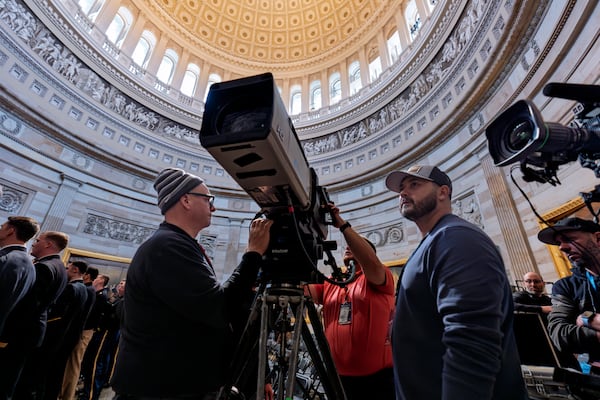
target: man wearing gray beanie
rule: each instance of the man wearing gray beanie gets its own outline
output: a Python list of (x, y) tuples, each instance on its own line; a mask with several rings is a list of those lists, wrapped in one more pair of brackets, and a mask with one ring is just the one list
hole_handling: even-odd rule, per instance
[(137, 251), (128, 270), (119, 351), (111, 384), (117, 394), (116, 399), (209, 399), (224, 383), (232, 348), (229, 316), (233, 314), (233, 307), (243, 303), (252, 290), (263, 254), (267, 251), (272, 221), (264, 219), (253, 219), (250, 228), (249, 243), (240, 263), (225, 283), (219, 284), (212, 266), (202, 247), (195, 239), (201, 230), (209, 226), (214, 208), (214, 198), (202, 179), (180, 169), (168, 168), (159, 173), (153, 185), (157, 192), (157, 204), (165, 218), (158, 229)]

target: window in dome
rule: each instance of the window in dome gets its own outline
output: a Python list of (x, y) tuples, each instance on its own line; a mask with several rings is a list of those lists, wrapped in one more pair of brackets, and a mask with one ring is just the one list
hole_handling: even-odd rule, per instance
[(341, 81), (339, 72), (335, 72), (330, 76), (329, 81), (330, 100), (330, 104), (335, 104), (341, 100)]
[(166, 84), (168, 84), (171, 82), (176, 65), (178, 60), (178, 56), (176, 52), (171, 49), (167, 49), (163, 57), (157, 72), (156, 75), (157, 79)]
[(95, 21), (98, 14), (105, 2), (104, 0), (79, 0), (78, 4), (80, 7), (83, 14), (87, 16), (90, 21)]
[(350, 95), (356, 94), (362, 87), (361, 73), (360, 69), (360, 65), (359, 61), (355, 61), (350, 64), (348, 71), (349, 72), (350, 90)]
[(198, 79), (200, 72), (200, 68), (196, 64), (190, 63), (188, 66), (184, 75), (180, 89), (181, 93), (189, 97), (193, 97), (197, 87)]
[(370, 81), (373, 82), (378, 79), (382, 72), (381, 60), (379, 56), (369, 63), (369, 67)]
[(131, 25), (132, 25), (133, 17), (130, 11), (126, 7), (121, 7), (113, 19), (106, 31), (106, 35), (108, 39), (113, 43), (119, 47), (126, 35)]
[(204, 96), (204, 102), (206, 102), (206, 99), (208, 95), (210, 87), (212, 86), (212, 84), (221, 82), (222, 80), (221, 76), (215, 73), (213, 73), (209, 75), (208, 81), (206, 89)]
[(310, 88), (310, 109), (311, 111), (316, 110), (322, 107), (322, 103), (321, 82), (318, 80), (316, 80), (311, 83)]
[(298, 85), (294, 85), (291, 89), (290, 94), (291, 92), (290, 101), (290, 114), (292, 115), (296, 115), (301, 113), (302, 109), (302, 91), (301, 93), (302, 88)]
[(154, 35), (149, 31), (144, 31), (135, 48), (133, 52), (131, 57), (133, 62), (145, 69), (150, 57), (151, 52), (156, 42)]
[(414, 40), (421, 26), (421, 17), (418, 12), (415, 0), (411, 0), (407, 5), (405, 12), (405, 18), (410, 32), (410, 36), (411, 40)]
[(388, 38), (387, 43), (388, 52), (391, 59), (391, 64), (395, 63), (398, 59), (402, 50), (401, 47), (400, 37), (398, 31), (394, 31), (394, 33)]

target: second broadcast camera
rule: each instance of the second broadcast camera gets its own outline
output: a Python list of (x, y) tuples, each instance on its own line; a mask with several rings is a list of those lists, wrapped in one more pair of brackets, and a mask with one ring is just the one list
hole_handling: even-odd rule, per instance
[[(556, 177), (558, 166), (579, 159), (582, 166), (593, 169), (597, 177), (600, 177), (600, 167), (597, 162), (600, 158), (600, 86), (592, 85), (557, 83), (550, 83), (545, 86), (543, 93), (547, 96), (574, 100), (579, 102), (573, 111), (575, 115), (574, 119), (568, 127), (554, 122), (545, 122), (536, 106), (529, 100), (520, 100), (503, 112), (490, 124), (486, 130), (490, 153), (496, 166), (506, 166), (520, 161), (525, 180), (553, 184), (560, 183)], [(527, 166), (528, 164), (539, 168), (534, 169)]]

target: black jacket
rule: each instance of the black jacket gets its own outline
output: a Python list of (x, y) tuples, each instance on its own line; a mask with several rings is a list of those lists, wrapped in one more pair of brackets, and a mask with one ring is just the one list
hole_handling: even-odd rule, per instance
[(571, 276), (560, 279), (553, 285), (552, 294), (552, 311), (549, 315), (548, 322), (548, 328), (553, 342), (559, 350), (574, 353), (589, 353), (591, 361), (600, 360), (600, 344), (593, 329), (576, 326), (577, 316), (586, 311), (600, 312), (600, 281), (595, 285), (599, 290), (594, 289), (584, 271), (579, 268), (573, 268)]
[(164, 397), (193, 396), (200, 397), (207, 392), (218, 389), (224, 382), (232, 348), (228, 306), (242, 303), (248, 295), (255, 281), (261, 256), (257, 253), (245, 253), (240, 264), (224, 284), (220, 285), (212, 268), (195, 239), (176, 226), (163, 222), (153, 236), (140, 246), (131, 263), (127, 276), (127, 285), (123, 303), (124, 313), (117, 359), (111, 384), (117, 393), (139, 396)]
[(2, 336), (6, 342), (18, 342), (27, 348), (40, 346), (46, 331), (48, 309), (54, 303), (65, 288), (67, 283), (67, 276), (65, 266), (59, 255), (55, 254), (38, 259), (34, 265), (36, 279), (33, 287), (17, 305), (14, 311), (9, 317), (5, 331)]

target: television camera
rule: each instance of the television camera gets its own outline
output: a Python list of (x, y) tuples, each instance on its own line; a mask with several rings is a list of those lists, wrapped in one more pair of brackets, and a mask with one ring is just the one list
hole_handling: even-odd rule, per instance
[[(573, 109), (574, 119), (566, 126), (553, 122), (545, 122), (536, 106), (529, 100), (519, 100), (496, 117), (486, 130), (490, 154), (496, 166), (505, 166), (519, 162), (524, 181), (531, 182), (549, 183), (554, 186), (561, 183), (556, 174), (560, 165), (579, 160), (582, 167), (592, 169), (596, 177), (600, 179), (600, 86), (579, 84), (549, 83), (544, 87), (543, 92), (546, 96), (574, 100), (578, 102)], [(535, 394), (543, 393), (544, 382), (548, 382), (554, 394), (564, 387), (565, 391), (577, 399), (598, 399), (600, 391), (600, 379), (592, 374), (583, 374), (571, 368), (562, 368), (562, 360), (558, 358), (544, 325), (537, 314), (524, 313), (515, 318), (515, 332), (521, 355), (521, 362), (528, 359), (533, 365), (525, 366), (529, 377), (533, 376), (535, 381)], [(592, 202), (600, 202), (600, 185), (596, 185), (593, 191), (579, 194), (597, 223), (599, 214), (593, 210)], [(537, 330), (547, 337), (535, 341), (536, 353), (532, 353), (531, 339)], [(553, 227), (539, 215), (523, 191), (519, 188), (538, 218), (548, 226)], [(539, 320), (537, 327), (525, 322), (524, 318), (531, 319), (531, 315)], [(549, 375), (547, 366), (554, 367)], [(586, 248), (581, 248), (580, 252), (587, 252)]]
[[(573, 109), (574, 119), (567, 127), (555, 122), (545, 122), (536, 106), (529, 100), (519, 100), (494, 119), (486, 130), (490, 153), (496, 166), (505, 166), (518, 162), (525, 181), (530, 182), (534, 181), (555, 185), (560, 184), (557, 174), (559, 166), (579, 159), (582, 166), (593, 170), (596, 177), (600, 178), (600, 86), (595, 85), (556, 83), (548, 83), (543, 90), (544, 95), (579, 101)], [(600, 184), (590, 193), (580, 193), (588, 208), (593, 212), (590, 203), (600, 201)]]
[(332, 266), (335, 276), (338, 272), (331, 251), (336, 249), (336, 242), (326, 240), (328, 226), (331, 217), (325, 206), (330, 202), (326, 189), (320, 186), (314, 169), (310, 168), (291, 120), (286, 111), (271, 73), (214, 84), (210, 87), (200, 133), (200, 142), (261, 208), (260, 214), (274, 220), (271, 232), (271, 239), (262, 270), (267, 280), (276, 282), (305, 283), (320, 281), (324, 278), (316, 267), (316, 262), (328, 253), (328, 259), (324, 262)]
[[(346, 399), (331, 356), (317, 311), (309, 296), (305, 296), (303, 284), (327, 281), (339, 284), (348, 281), (336, 265), (332, 252), (337, 248), (336, 242), (326, 240), (331, 217), (328, 207), (330, 200), (326, 189), (319, 186), (316, 172), (310, 168), (293, 125), (282, 101), (272, 75), (266, 73), (259, 75), (213, 84), (208, 93), (200, 134), (200, 143), (227, 171), (231, 176), (256, 202), (261, 208), (257, 216), (272, 219), (269, 246), (262, 259), (259, 287), (247, 322), (238, 344), (230, 370), (232, 376), (229, 388), (246, 387), (248, 378), (256, 370), (258, 378), (255, 393), (264, 393), (264, 379), (267, 368), (267, 343), (271, 334), (280, 341), (277, 359), (271, 370), (279, 371), (273, 386), (278, 399), (291, 398), (298, 380), (297, 370), (301, 336), (320, 379), (316, 388), (302, 388), (308, 392), (318, 393), (321, 385), (329, 398)], [(326, 254), (328, 258), (324, 262), (332, 267), (332, 278), (325, 277), (317, 268), (317, 262)], [(220, 394), (219, 399), (231, 399), (231, 392), (225, 387)], [(292, 335), (290, 350), (285, 339), (291, 331)], [(258, 368), (248, 365), (258, 357)]]

